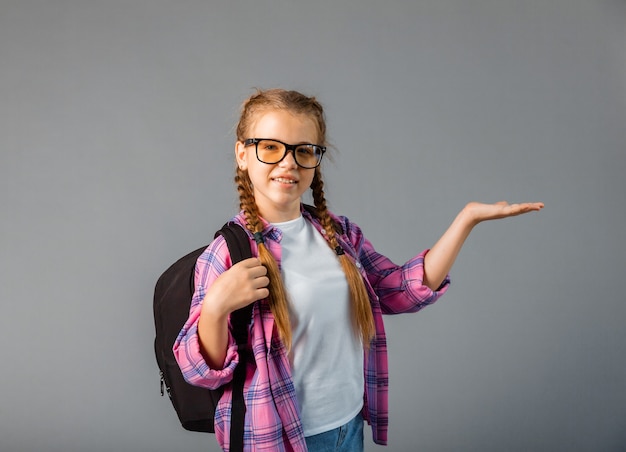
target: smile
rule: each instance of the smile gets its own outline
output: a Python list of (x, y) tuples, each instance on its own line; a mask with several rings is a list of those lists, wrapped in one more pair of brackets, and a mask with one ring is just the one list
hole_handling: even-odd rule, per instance
[(289, 184), (296, 184), (297, 182), (296, 180), (283, 178), (281, 177), (276, 177), (278, 178), (274, 178), (273, 180), (280, 183)]

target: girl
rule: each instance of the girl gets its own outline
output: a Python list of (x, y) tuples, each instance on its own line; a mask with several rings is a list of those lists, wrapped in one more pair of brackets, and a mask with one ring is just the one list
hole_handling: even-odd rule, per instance
[[(502, 218), (542, 209), (543, 203), (507, 204), (468, 203), (433, 248), (426, 250), (400, 267), (376, 251), (357, 225), (328, 211), (320, 167), (326, 148), (326, 129), (323, 108), (316, 100), (295, 91), (277, 90), (259, 91), (244, 103), (236, 132), (235, 156), (237, 165), (236, 181), (241, 211), (233, 220), (248, 229), (255, 257), (232, 265), (224, 239), (220, 235), (198, 259), (195, 272), (195, 290), (188, 319), (174, 346), (174, 353), (188, 383), (213, 389), (230, 383), (239, 354), (229, 329), (229, 313), (254, 302), (249, 341), (254, 360), (248, 363), (244, 390), (247, 409), (244, 430), (245, 450), (266, 449), (276, 451), (363, 451), (363, 420), (371, 424), (374, 443), (387, 444), (387, 355), (382, 314), (415, 312), (437, 300), (449, 287), (448, 273), (471, 229), (482, 221)], [(215, 412), (215, 436), (223, 449), (229, 451), (230, 391), (227, 386)], [(315, 208), (304, 208), (300, 197), (310, 188)]]

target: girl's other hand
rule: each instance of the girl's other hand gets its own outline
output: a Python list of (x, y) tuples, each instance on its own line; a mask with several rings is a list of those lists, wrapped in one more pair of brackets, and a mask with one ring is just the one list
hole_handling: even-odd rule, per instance
[(476, 202), (471, 202), (464, 207), (463, 211), (474, 225), (484, 221), (505, 218), (515, 216), (534, 211), (539, 211), (544, 207), (544, 203), (540, 202), (522, 203), (510, 204), (505, 201), (501, 201), (493, 204), (488, 204)]

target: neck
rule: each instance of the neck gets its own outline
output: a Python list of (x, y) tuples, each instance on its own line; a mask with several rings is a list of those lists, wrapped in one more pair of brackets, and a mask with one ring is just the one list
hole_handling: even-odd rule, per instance
[(293, 206), (288, 207), (280, 208), (275, 207), (271, 209), (263, 208), (259, 205), (259, 213), (261, 217), (265, 220), (270, 223), (281, 223), (293, 220), (298, 218), (301, 214), (300, 202)]

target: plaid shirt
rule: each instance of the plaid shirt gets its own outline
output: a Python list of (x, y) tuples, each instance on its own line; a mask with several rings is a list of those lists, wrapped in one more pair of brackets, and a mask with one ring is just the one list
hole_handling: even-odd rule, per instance
[[(375, 251), (358, 226), (344, 217), (333, 217), (342, 227), (339, 242), (361, 271), (369, 294), (375, 323), (376, 334), (365, 356), (364, 363), (365, 386), (363, 416), (372, 427), (374, 443), (386, 444), (388, 421), (388, 374), (387, 349), (382, 314), (391, 314), (415, 312), (437, 300), (448, 289), (449, 277), (436, 292), (423, 285), (423, 260), (426, 250), (400, 267)], [(244, 431), (244, 446), (246, 450), (307, 451), (299, 414), (299, 408), (286, 351), (278, 336), (267, 300), (260, 300), (253, 306), (253, 317), (249, 339), (255, 362), (249, 362), (244, 391), (247, 408)], [(230, 256), (224, 239), (220, 235), (198, 259), (195, 271), (195, 292), (191, 302), (190, 315), (174, 346), (174, 353), (185, 378), (190, 384), (213, 389), (227, 385), (215, 412), (215, 426), (216, 438), (224, 450), (229, 451), (230, 407), (232, 393), (229, 386), (238, 358), (237, 348), (231, 334), (224, 369), (211, 369), (202, 357), (197, 334), (197, 326), (206, 290), (219, 275), (231, 267)], [(265, 222), (263, 233), (267, 248), (281, 265), (281, 231)], [(302, 214), (320, 233), (325, 234), (321, 224), (303, 209)], [(241, 213), (232, 220), (243, 225), (246, 221)], [(256, 256), (256, 244), (250, 235), (253, 252)]]

